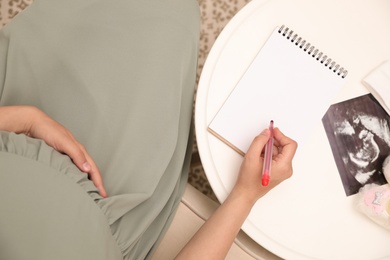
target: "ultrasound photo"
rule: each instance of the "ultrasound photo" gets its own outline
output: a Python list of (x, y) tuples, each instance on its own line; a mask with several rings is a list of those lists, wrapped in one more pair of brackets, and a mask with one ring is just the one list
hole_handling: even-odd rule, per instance
[(382, 170), (383, 161), (390, 153), (390, 117), (370, 93), (362, 96), (338, 103), (332, 105), (326, 113), (322, 120), (332, 151), (339, 173), (346, 195), (349, 196), (357, 193), (361, 187), (367, 184), (374, 183), (380, 185), (387, 183)]

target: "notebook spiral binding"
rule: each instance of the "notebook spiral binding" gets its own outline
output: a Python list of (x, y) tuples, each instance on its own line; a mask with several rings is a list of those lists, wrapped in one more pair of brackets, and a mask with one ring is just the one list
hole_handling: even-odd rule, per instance
[(278, 32), (281, 34), (297, 46), (302, 49), (318, 61), (323, 64), (335, 73), (343, 78), (347, 77), (348, 71), (342, 67), (322, 52), (320, 51), (314, 46), (307, 42), (296, 34), (293, 33), (295, 32), (284, 25), (283, 25), (279, 28)]

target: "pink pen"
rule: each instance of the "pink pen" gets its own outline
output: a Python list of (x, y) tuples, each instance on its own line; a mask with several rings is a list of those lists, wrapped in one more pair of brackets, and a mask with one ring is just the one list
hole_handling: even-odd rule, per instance
[(265, 147), (264, 158), (263, 168), (262, 175), (262, 184), (263, 186), (267, 186), (269, 184), (271, 168), (272, 158), (272, 154), (274, 139), (274, 135), (273, 130), (274, 126), (274, 122), (272, 119), (270, 122), (269, 128), (271, 135)]

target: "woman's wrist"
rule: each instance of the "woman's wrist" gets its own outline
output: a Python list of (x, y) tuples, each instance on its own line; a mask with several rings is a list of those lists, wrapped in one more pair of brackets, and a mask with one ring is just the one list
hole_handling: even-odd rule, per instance
[(42, 112), (37, 108), (32, 106), (26, 106), (22, 108), (24, 109), (23, 113), (26, 117), (26, 119), (24, 121), (24, 125), (22, 131), (22, 133), (27, 135), (30, 136), (33, 134), (31, 132), (35, 121), (36, 122)]
[(241, 187), (237, 185), (233, 188), (233, 189), (229, 195), (229, 197), (230, 197), (234, 198), (240, 201), (243, 205), (244, 206), (251, 208), (252, 208), (259, 198), (260, 198), (265, 195), (265, 192), (258, 192), (260, 191), (253, 192), (249, 190), (245, 187)]
[(45, 118), (46, 114), (44, 112), (37, 108), (32, 106), (28, 106), (26, 107), (25, 108), (25, 114), (28, 115), (28, 119), (26, 120), (25, 121), (24, 131), (23, 133), (29, 136), (34, 137), (35, 137), (36, 133), (36, 127), (40, 127), (39, 126), (43, 120), (41, 119)]

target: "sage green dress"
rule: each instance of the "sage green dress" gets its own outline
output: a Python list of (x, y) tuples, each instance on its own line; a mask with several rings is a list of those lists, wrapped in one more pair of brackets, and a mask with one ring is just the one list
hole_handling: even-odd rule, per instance
[(0, 259), (88, 260), (144, 259), (150, 257), (172, 220), (186, 184), (192, 141), (192, 115), (199, 35), (199, 11), (196, 0), (36, 0), (0, 31), (0, 106), (31, 105), (39, 108), (70, 130), (87, 149), (100, 169), (109, 198), (103, 199), (85, 173), (80, 172), (67, 156), (59, 153), (41, 141), (23, 135), (0, 131)]

